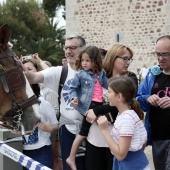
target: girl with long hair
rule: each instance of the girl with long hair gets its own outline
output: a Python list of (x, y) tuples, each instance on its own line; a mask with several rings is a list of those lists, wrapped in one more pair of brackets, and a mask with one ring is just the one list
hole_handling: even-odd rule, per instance
[(144, 113), (140, 108), (139, 103), (135, 99), (136, 91), (136, 87), (134, 83), (131, 78), (127, 77), (118, 77), (110, 79), (109, 84), (107, 96), (111, 106), (116, 106), (119, 112), (117, 117), (114, 123), (114, 126), (110, 133), (108, 126), (108, 122), (105, 116), (102, 116), (98, 118), (97, 122), (104, 137), (111, 151), (114, 156), (114, 162), (112, 170), (149, 170), (149, 163), (144, 153), (143, 148), (147, 140), (147, 135), (146, 130), (142, 121), (144, 117)]

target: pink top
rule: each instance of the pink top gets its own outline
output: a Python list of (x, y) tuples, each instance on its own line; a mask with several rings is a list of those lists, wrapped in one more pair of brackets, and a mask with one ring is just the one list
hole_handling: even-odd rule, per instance
[[(99, 127), (96, 122), (93, 122), (90, 128), (87, 138), (88, 142), (97, 147), (108, 147), (108, 146), (104, 137)], [(114, 125), (110, 124), (108, 126), (110, 132), (112, 130), (113, 126)], [(107, 92), (107, 89), (102, 88), (104, 96)]]
[(92, 101), (99, 102), (103, 102), (103, 97), (102, 99), (103, 95), (102, 86), (100, 84), (97, 78), (96, 80), (96, 84), (95, 82), (94, 90), (92, 98)]

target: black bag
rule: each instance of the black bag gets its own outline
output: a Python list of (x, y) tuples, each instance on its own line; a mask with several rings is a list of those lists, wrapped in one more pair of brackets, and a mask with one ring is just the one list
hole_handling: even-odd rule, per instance
[(60, 111), (60, 105), (61, 91), (63, 87), (67, 77), (68, 73), (68, 65), (64, 65), (62, 68), (60, 79), (59, 83), (58, 94), (58, 98), (59, 112), (58, 121), (59, 119), (61, 114)]

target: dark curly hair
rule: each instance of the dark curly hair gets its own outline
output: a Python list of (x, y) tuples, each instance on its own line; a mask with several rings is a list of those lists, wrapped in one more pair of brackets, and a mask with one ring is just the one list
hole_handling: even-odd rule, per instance
[(84, 53), (88, 54), (90, 58), (94, 64), (94, 68), (92, 68), (92, 70), (95, 74), (96, 73), (101, 71), (103, 67), (102, 62), (102, 57), (100, 52), (98, 48), (99, 47), (93, 46), (87, 46), (83, 48), (80, 52), (77, 57), (76, 63), (75, 64), (76, 70), (83, 69), (81, 65), (82, 56)]

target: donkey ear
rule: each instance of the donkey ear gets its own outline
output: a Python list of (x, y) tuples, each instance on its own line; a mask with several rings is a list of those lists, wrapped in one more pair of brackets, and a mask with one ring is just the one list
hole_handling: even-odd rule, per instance
[(3, 50), (7, 48), (7, 44), (9, 40), (10, 37), (9, 28), (7, 24), (5, 24), (1, 26), (0, 29), (0, 50)]

